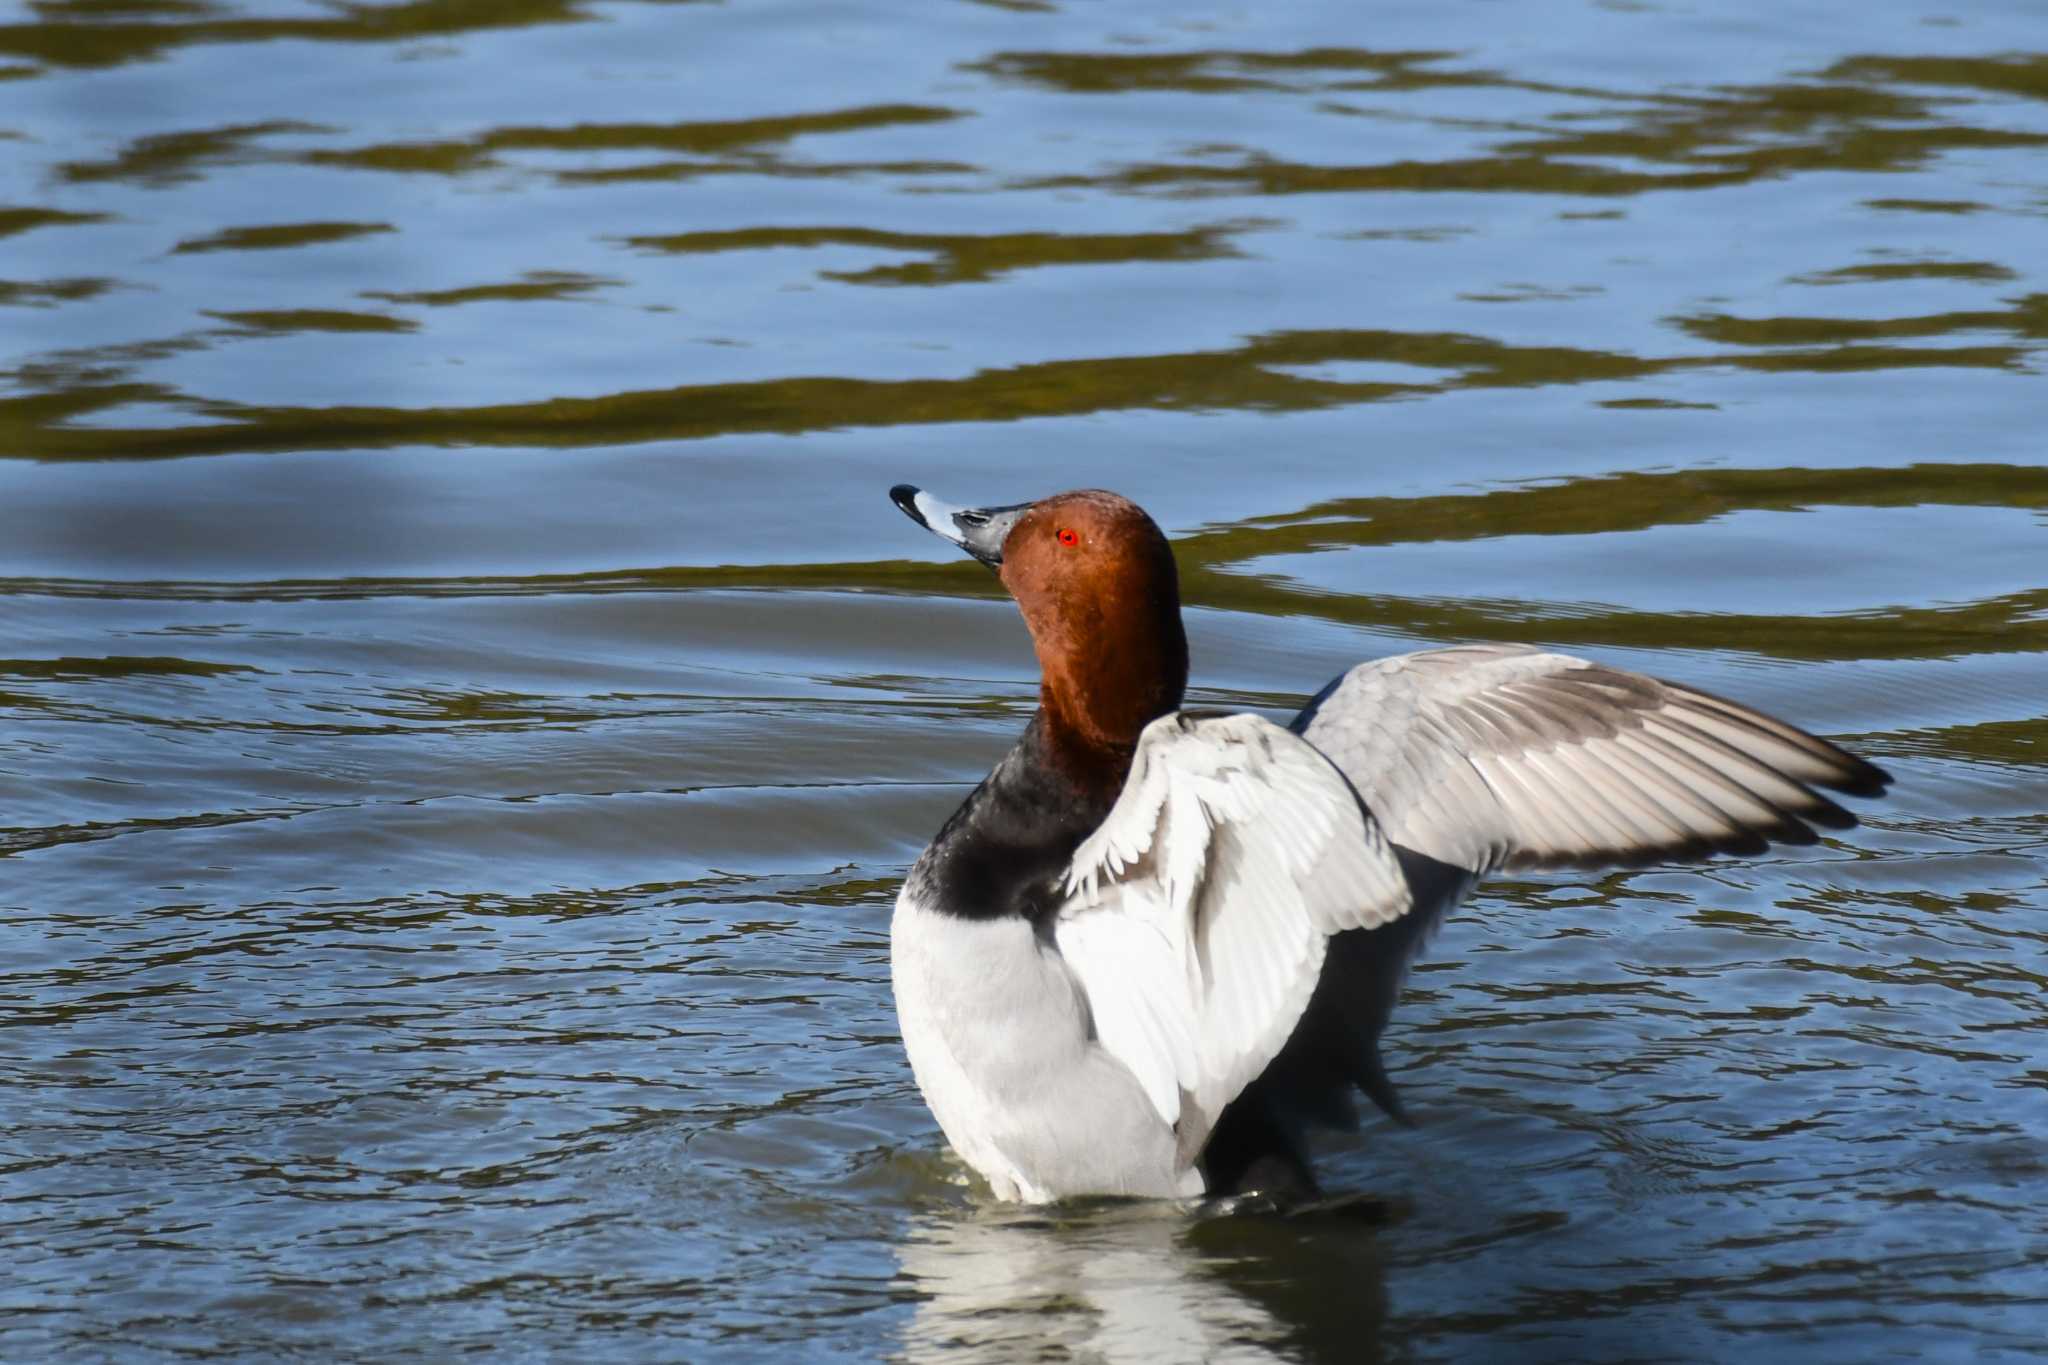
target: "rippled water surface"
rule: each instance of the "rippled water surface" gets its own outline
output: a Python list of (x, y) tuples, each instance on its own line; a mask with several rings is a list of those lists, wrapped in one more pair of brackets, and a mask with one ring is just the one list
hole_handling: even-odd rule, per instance
[[(601, 3), (596, 0), (44, 0), (0, 9), (0, 1359), (519, 1359), (1974, 1359), (2048, 1356), (2048, 18), (2035, 0), (1687, 4)], [(1025, 1212), (993, 1205), (946, 1152), (909, 1079), (887, 990), (887, 909), (909, 860), (1029, 715), (1035, 670), (1014, 609), (884, 500), (897, 480), (988, 503), (1100, 483), (1143, 501), (1177, 540), (1202, 703), (1285, 710), (1356, 659), (1469, 638), (1542, 641), (1730, 693), (1851, 743), (1900, 779), (1847, 835), (1755, 862), (1497, 882), (1445, 926), (1412, 979), (1387, 1048), (1417, 1125), (1331, 1139), (1323, 1169), (1344, 1210), (1289, 1219), (1115, 1204)]]

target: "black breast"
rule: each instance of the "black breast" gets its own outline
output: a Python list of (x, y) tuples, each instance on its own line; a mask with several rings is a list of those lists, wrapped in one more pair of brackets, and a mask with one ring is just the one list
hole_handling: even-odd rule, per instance
[(911, 871), (906, 889), (926, 906), (972, 919), (1015, 915), (1038, 921), (1051, 914), (1065, 897), (1062, 882), (1075, 849), (1105, 819), (1114, 797), (1088, 791), (1069, 780), (1048, 760), (1041, 718), (1035, 717), (1017, 743), (950, 818)]

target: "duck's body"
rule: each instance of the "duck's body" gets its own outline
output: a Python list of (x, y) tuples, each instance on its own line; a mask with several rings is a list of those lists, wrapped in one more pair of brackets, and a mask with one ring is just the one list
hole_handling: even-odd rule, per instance
[(1016, 746), (959, 809), (913, 868), (897, 901), (891, 932), (892, 979), (904, 1041), (922, 1092), (955, 1149), (1006, 1199), (1041, 1202), (1071, 1193), (1200, 1194), (1203, 1186), (1179, 1162), (1172, 1130), (1148, 1104), (1133, 1074), (1091, 1037), (1088, 995), (1055, 945), (1044, 938), (1062, 897), (1058, 887), (1075, 849), (1108, 813), (1109, 804), (1060, 780), (1045, 751), (1042, 722), (1034, 720)]
[(902, 486), (891, 495), (915, 519), (998, 569), (1029, 623), (1044, 674), (1040, 710), (1017, 744), (942, 829), (907, 877), (892, 922), (892, 974), (904, 1039), (918, 1083), (951, 1143), (1003, 1198), (1037, 1202), (1084, 1194), (1167, 1196), (1313, 1187), (1301, 1138), (1307, 1126), (1355, 1122), (1354, 1088), (1399, 1114), (1376, 1044), (1419, 938), (1481, 877), (1500, 867), (1630, 863), (1814, 841), (1808, 822), (1840, 827), (1854, 820), (1813, 786), (1875, 795), (1888, 780), (1879, 770), (1799, 730), (1706, 694), (1564, 656), (1502, 645), (1431, 651), (1361, 665), (1329, 685), (1286, 730), (1254, 716), (1179, 712), (1187, 661), (1171, 549), (1147, 516), (1114, 494), (1078, 492), (1012, 508), (958, 511)]
[(936, 910), (913, 896), (900, 896), (892, 922), (892, 974), (903, 1039), (921, 1090), (953, 1148), (986, 1179), (999, 1198), (1038, 1203), (1083, 1193), (1165, 1197), (1204, 1194), (1206, 1183), (1179, 1149), (1174, 1130), (1149, 1104), (1133, 1073), (1091, 1036), (1088, 995), (1055, 946), (1045, 942), (1030, 922), (1019, 918), (967, 919)]

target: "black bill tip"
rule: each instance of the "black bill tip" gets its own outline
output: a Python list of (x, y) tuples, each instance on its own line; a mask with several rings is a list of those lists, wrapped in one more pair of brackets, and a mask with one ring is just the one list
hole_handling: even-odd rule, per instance
[(925, 517), (916, 505), (916, 498), (920, 490), (915, 486), (907, 484), (899, 484), (892, 487), (889, 491), (890, 500), (902, 511), (927, 529), (931, 529)]
[(1030, 508), (1029, 504), (989, 508), (961, 508), (946, 503), (914, 485), (900, 484), (890, 488), (890, 499), (908, 516), (924, 528), (957, 546), (990, 568), (998, 568), (1002, 563), (1004, 542), (1011, 529)]

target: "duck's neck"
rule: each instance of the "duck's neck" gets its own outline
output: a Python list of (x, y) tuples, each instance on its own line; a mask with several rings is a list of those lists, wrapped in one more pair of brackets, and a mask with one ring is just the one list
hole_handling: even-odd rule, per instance
[(904, 892), (913, 902), (946, 914), (977, 920), (1019, 916), (1037, 921), (1056, 911), (1065, 896), (1064, 876), (1075, 849), (1109, 814), (1127, 778), (1139, 734), (1151, 720), (1178, 708), (1186, 678), (1186, 647), (1175, 618), (1173, 632), (1156, 636), (1157, 647), (1138, 660), (1111, 649), (1100, 668), (1047, 670), (1038, 712), (1015, 746), (959, 808), (913, 867)]
[(1040, 723), (1048, 760), (1081, 789), (1111, 796), (1122, 789), (1140, 733), (1151, 721), (1181, 707), (1188, 669), (1186, 640), (1175, 608), (1163, 621), (1151, 622), (1152, 630), (1136, 634), (1102, 636), (1087, 651), (1041, 649)]

